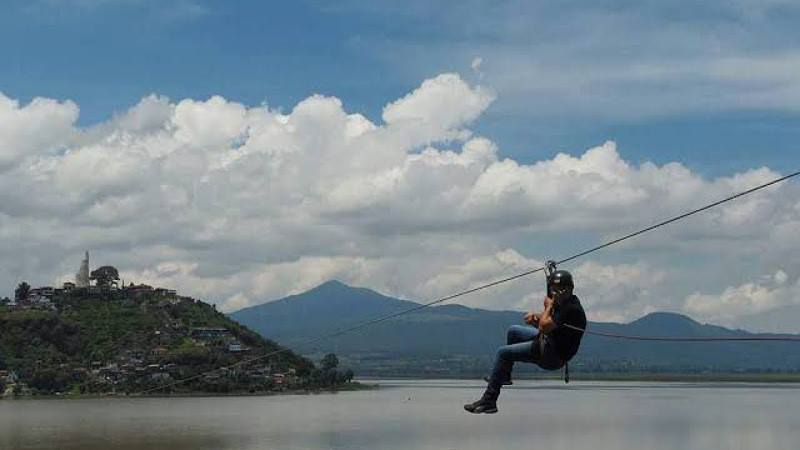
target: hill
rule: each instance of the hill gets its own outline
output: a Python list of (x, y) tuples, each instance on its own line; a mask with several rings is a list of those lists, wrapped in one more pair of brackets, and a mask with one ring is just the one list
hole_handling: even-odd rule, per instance
[(120, 290), (94, 291), (77, 290), (57, 295), (37, 306), (0, 306), (0, 393), (71, 393), (75, 394), (134, 393), (194, 376), (198, 379), (171, 387), (169, 392), (262, 392), (275, 390), (315, 388), (323, 384), (331, 385), (331, 366), (324, 375), (310, 360), (288, 351), (226, 371), (213, 371), (218, 368), (281, 349), (279, 345), (233, 321), (204, 302), (171, 294), (128, 292)]
[[(360, 375), (381, 375), (458, 376), (484, 373), (491, 362), (495, 349), (504, 342), (507, 326), (521, 323), (522, 311), (492, 311), (456, 305), (443, 305), (430, 307), (318, 343), (314, 349), (297, 349), (307, 355), (334, 351)], [(800, 371), (800, 345), (793, 343), (726, 342), (722, 343), (673, 343), (618, 340), (586, 335), (580, 352), (571, 365), (572, 370), (597, 373), (713, 373), (783, 371)], [(337, 281), (330, 281), (307, 292), (233, 312), (231, 317), (265, 336), (291, 345), (322, 334), (415, 307), (418, 303), (391, 298), (367, 289), (350, 287)], [(742, 330), (732, 330), (709, 324), (701, 324), (684, 315), (658, 311), (627, 324), (590, 322), (588, 329), (605, 333), (651, 336), (757, 336)], [(586, 309), (591, 310), (591, 299), (582, 299)]]

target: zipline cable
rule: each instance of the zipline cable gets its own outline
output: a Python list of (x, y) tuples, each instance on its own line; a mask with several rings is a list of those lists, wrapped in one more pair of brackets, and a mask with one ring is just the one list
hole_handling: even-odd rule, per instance
[(670, 219), (663, 221), (641, 230), (634, 232), (622, 237), (597, 246), (591, 249), (582, 252), (559, 261), (558, 264), (570, 261), (631, 238), (648, 232), (665, 225), (678, 221), (695, 214), (712, 208), (735, 199), (765, 188), (772, 185), (777, 184), (796, 176), (800, 175), (800, 171), (798, 171), (739, 193), (702, 207), (693, 210)]
[[(350, 327), (337, 330), (294, 344), (295, 347), (304, 346), (354, 331), (404, 315), (440, 303), (492, 287), (545, 270), (545, 266), (486, 284), (388, 315), (367, 321)], [(782, 182), (799, 175), (800, 171), (795, 172), (736, 194), (702, 207), (698, 208), (632, 233), (581, 252), (556, 262), (560, 264), (570, 261), (661, 227), (741, 197)], [(243, 360), (233, 364), (208, 371), (164, 385), (139, 392), (139, 395), (161, 390), (203, 377), (206, 374), (233, 368), (285, 352), (292, 351), (288, 348), (281, 349), (259, 356)], [(621, 335), (613, 337), (642, 340), (656, 340), (658, 339), (638, 336), (621, 337)], [(779, 338), (757, 339), (758, 340), (776, 340)], [(592, 334), (597, 334), (586, 330), (580, 330)], [(680, 340), (687, 340), (690, 338), (680, 338)]]
[(610, 338), (629, 340), (646, 341), (685, 342), (715, 342), (738, 341), (755, 341), (778, 342), (800, 342), (800, 337), (788, 336), (745, 336), (713, 337), (704, 336), (690, 337), (658, 336), (625, 335), (592, 331), (567, 324), (563, 324), (565, 327), (588, 334), (593, 335)]

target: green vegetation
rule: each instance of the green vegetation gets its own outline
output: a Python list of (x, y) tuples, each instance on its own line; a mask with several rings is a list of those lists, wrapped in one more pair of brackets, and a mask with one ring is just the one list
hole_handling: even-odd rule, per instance
[[(212, 306), (190, 298), (150, 291), (144, 293), (113, 289), (90, 292), (82, 289), (69, 292), (60, 292), (38, 306), (0, 306), (0, 393), (63, 394), (133, 394), (154, 389), (153, 394), (227, 393), (265, 393), (287, 390), (336, 389), (352, 381), (352, 371), (339, 372), (336, 355), (327, 355), (319, 369), (309, 360), (284, 349), (223, 315)], [(20, 295), (28, 291), (22, 286)], [(266, 358), (259, 356), (276, 353)]]

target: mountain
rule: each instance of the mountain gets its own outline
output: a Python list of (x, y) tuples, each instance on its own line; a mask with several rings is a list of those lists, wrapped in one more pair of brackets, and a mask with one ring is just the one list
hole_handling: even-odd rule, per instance
[[(353, 353), (371, 353), (437, 355), (452, 353), (478, 355), (492, 350), (492, 343), (509, 324), (518, 322), (520, 313), (479, 310), (457, 305), (427, 307), (417, 312), (391, 319), (386, 322), (347, 333), (320, 344), (333, 347), (334, 351), (345, 355)], [(375, 319), (420, 306), (419, 303), (391, 298), (367, 289), (350, 287), (337, 281), (329, 281), (307, 292), (234, 312), (230, 317), (262, 334), (290, 346), (317, 336), (353, 326)]]
[[(336, 353), (360, 374), (403, 375), (454, 375), (460, 372), (481, 372), (490, 364), (497, 346), (505, 343), (505, 331), (511, 324), (521, 324), (522, 311), (493, 311), (456, 305), (442, 305), (429, 307), (314, 343), (313, 348), (295, 348), (303, 354)], [(578, 370), (597, 372), (712, 372), (788, 370), (800, 370), (800, 344), (780, 342), (725, 342), (703, 343), (634, 341), (586, 335), (579, 354), (570, 365)], [(368, 289), (351, 287), (337, 281), (329, 281), (307, 292), (233, 312), (230, 317), (269, 338), (282, 342), (291, 347), (313, 338), (413, 308), (420, 308), (419, 303), (391, 298)], [(733, 330), (710, 324), (701, 324), (682, 314), (655, 312), (627, 324), (590, 322), (587, 328), (592, 331), (611, 334), (641, 336), (722, 337), (757, 336), (742, 330)], [(583, 299), (584, 308), (591, 311), (591, 299)]]

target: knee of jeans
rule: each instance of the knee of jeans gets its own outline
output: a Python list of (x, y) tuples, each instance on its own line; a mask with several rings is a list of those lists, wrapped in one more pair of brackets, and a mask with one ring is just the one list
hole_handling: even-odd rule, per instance
[(511, 341), (516, 333), (516, 332), (513, 325), (507, 331), (507, 341)]
[(497, 351), (497, 358), (500, 359), (505, 360), (509, 359), (511, 353), (510, 350), (505, 347), (500, 347)]
[(512, 340), (510, 339), (515, 339), (518, 335), (520, 331), (520, 327), (516, 325), (513, 325), (508, 328), (507, 333), (507, 339)]

